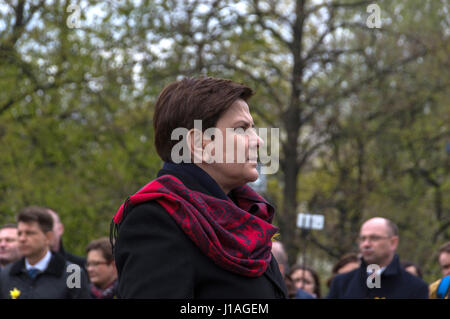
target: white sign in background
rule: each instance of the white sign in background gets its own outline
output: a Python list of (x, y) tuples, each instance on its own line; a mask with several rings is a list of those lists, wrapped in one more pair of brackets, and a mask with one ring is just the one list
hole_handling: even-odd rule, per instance
[(309, 229), (313, 229), (320, 230), (324, 228), (324, 215), (313, 214), (309, 214), (299, 213), (297, 216), (297, 226), (298, 228)]

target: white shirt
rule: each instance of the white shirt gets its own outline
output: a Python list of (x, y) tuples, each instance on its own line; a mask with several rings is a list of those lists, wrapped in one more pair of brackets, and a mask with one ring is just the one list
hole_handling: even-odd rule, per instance
[(32, 264), (31, 266), (26, 258), (25, 261), (25, 265), (27, 270), (34, 268), (38, 269), (41, 272), (45, 271), (47, 268), (50, 261), (52, 255), (49, 249), (46, 254), (39, 262), (32, 266)]

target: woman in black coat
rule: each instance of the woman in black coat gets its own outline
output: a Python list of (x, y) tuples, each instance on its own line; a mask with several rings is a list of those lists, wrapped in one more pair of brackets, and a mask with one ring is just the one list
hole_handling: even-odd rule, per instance
[(257, 149), (262, 142), (253, 129), (254, 125), (246, 100), (253, 94), (248, 87), (228, 80), (204, 77), (186, 79), (169, 84), (161, 93), (156, 104), (153, 118), (156, 150), (165, 163), (156, 179), (128, 198), (115, 215), (112, 226), (113, 230), (115, 258), (119, 279), (118, 295), (122, 298), (286, 298), (286, 289), (277, 264), (271, 253), (272, 236), (279, 230), (271, 224), (274, 213), (273, 208), (246, 184), (259, 178), (256, 167)]

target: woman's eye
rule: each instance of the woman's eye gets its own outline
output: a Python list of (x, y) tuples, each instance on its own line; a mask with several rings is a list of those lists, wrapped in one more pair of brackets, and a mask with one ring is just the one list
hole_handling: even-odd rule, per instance
[(244, 133), (246, 128), (244, 127), (238, 127), (233, 130), (236, 132), (242, 134)]

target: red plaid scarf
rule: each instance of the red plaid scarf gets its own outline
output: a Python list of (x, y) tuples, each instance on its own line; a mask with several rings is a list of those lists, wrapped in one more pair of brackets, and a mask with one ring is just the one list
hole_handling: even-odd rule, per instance
[[(219, 266), (234, 273), (250, 277), (257, 277), (263, 274), (269, 265), (271, 258), (272, 237), (279, 229), (271, 224), (274, 213), (273, 207), (247, 185), (235, 189), (231, 192), (235, 202), (230, 199), (224, 200), (188, 189), (182, 182), (172, 175), (164, 175), (151, 182), (129, 198), (129, 202), (134, 205), (153, 200), (157, 201), (172, 217), (191, 240), (210, 258)], [(113, 220), (116, 225), (120, 224), (127, 201), (119, 208)]]

